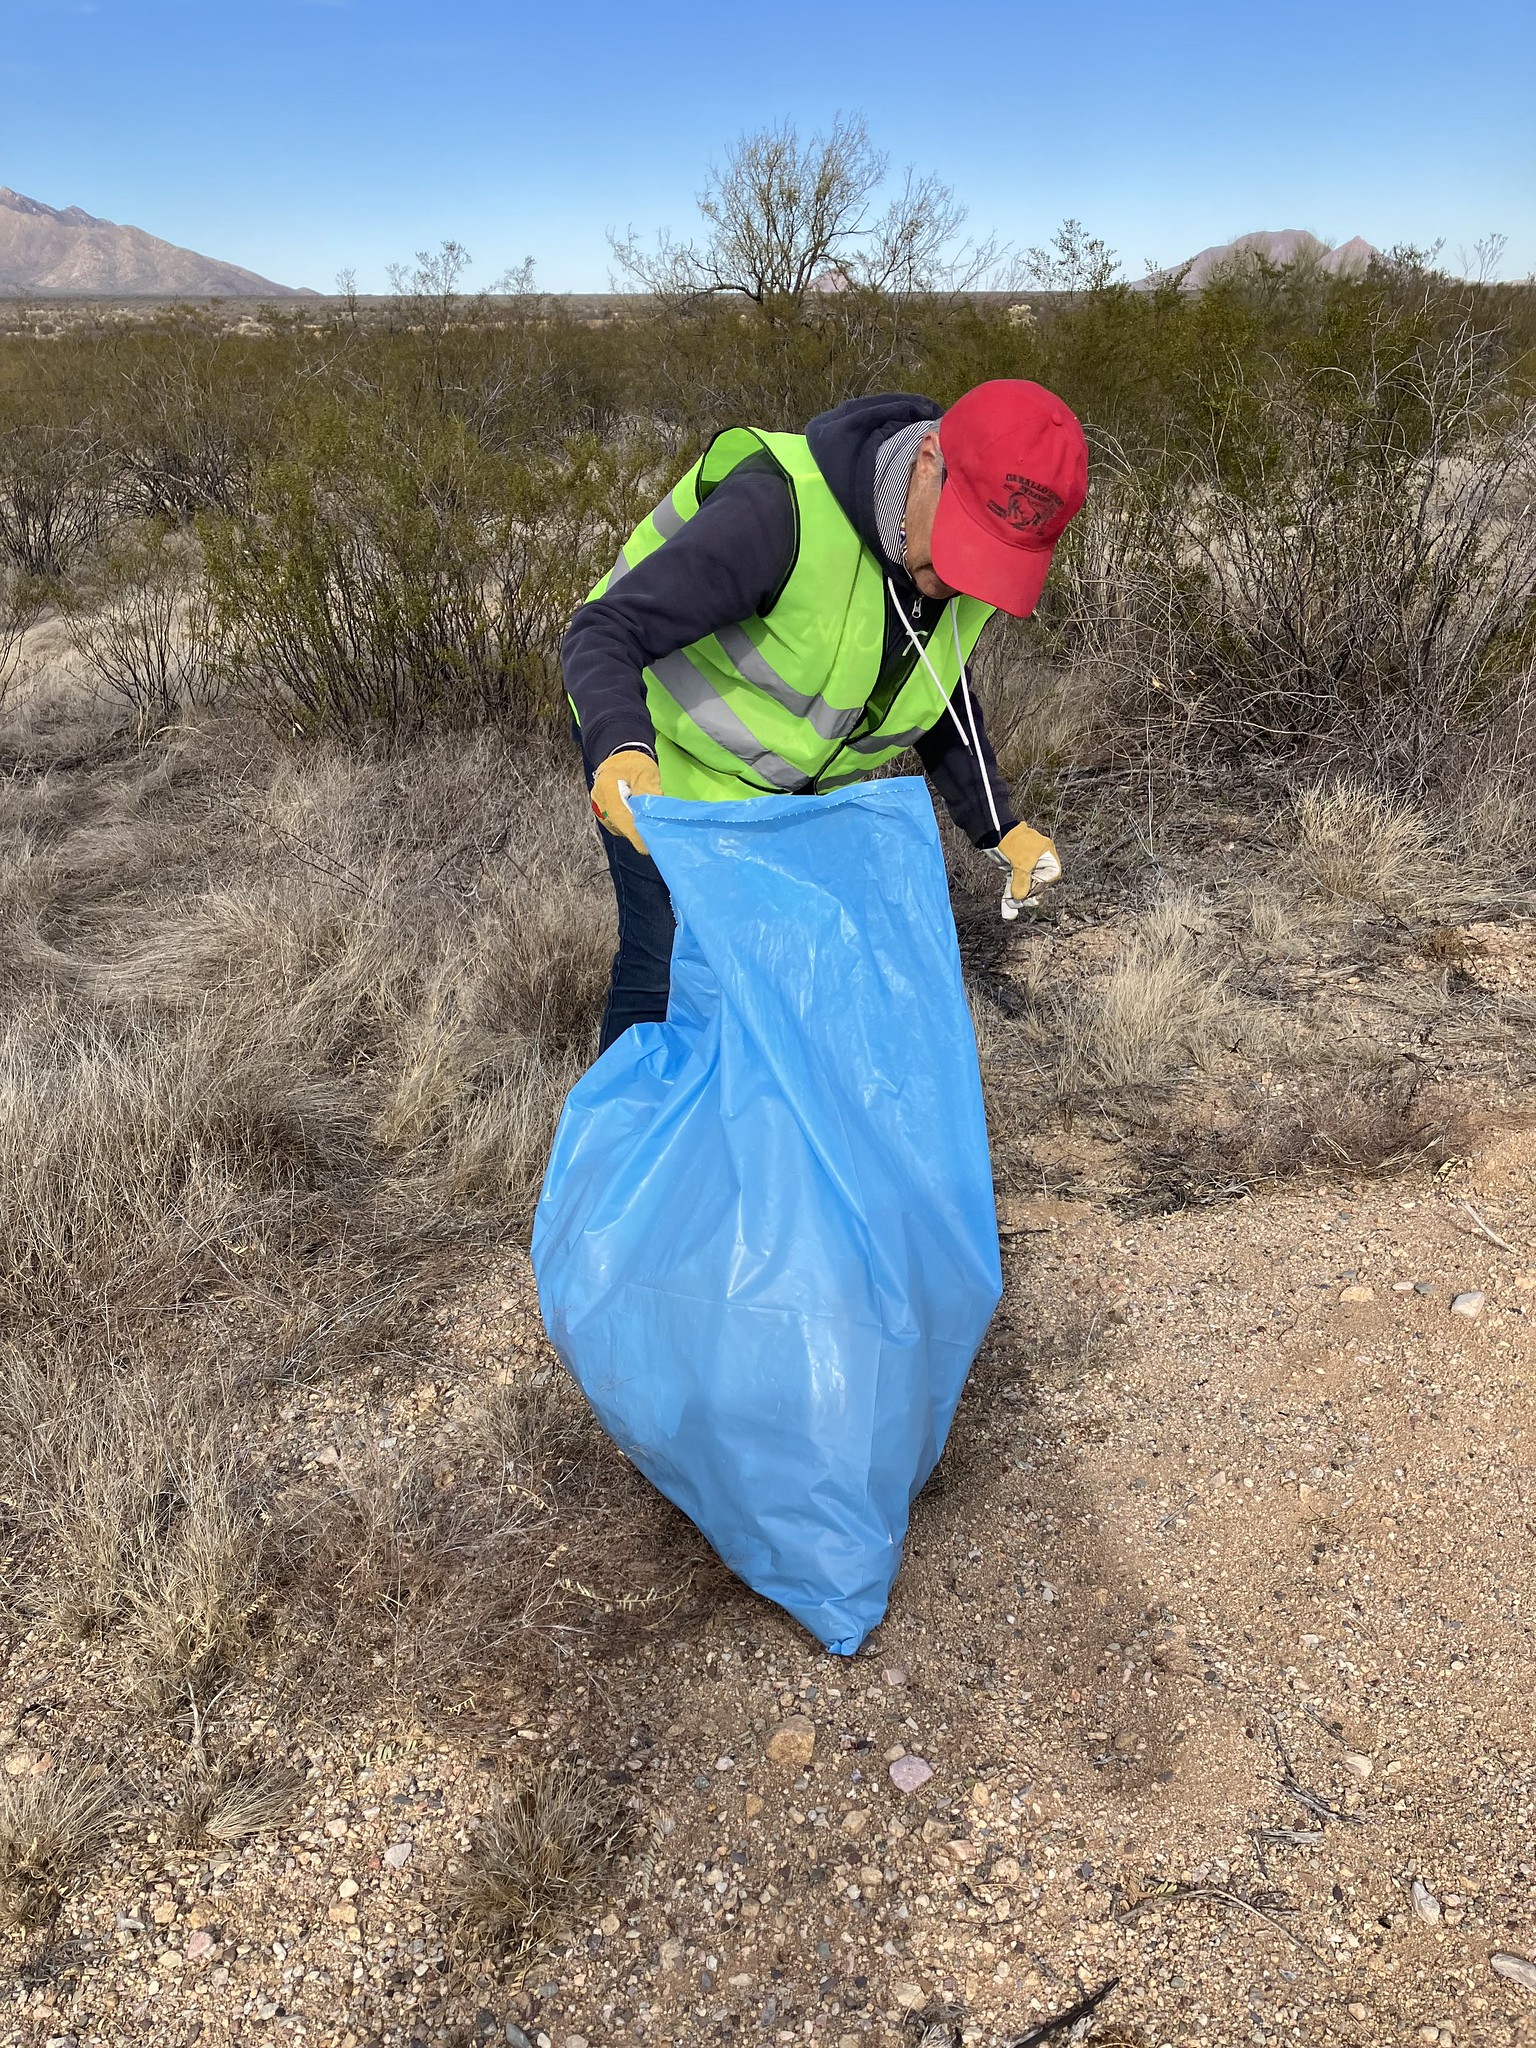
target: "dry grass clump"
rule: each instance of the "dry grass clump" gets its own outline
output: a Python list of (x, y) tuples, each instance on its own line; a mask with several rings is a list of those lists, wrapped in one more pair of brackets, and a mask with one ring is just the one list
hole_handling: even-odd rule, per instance
[(595, 1045), (612, 920), (574, 754), (517, 759), (491, 734), (421, 742), (396, 752), (278, 754), (234, 721), (206, 743), (159, 742), (133, 757), (0, 786), (0, 862), (27, 885), (5, 964), (16, 999), (0, 1031), (0, 1332), (24, 1333), (0, 1366), (0, 1487), (16, 1593), (70, 1635), (103, 1637), (137, 1697), (157, 1705), (206, 1697), (241, 1666), (282, 1600), (284, 1664), (306, 1666), (321, 1644), (411, 1685), (451, 1687), (465, 1671), (502, 1668), (556, 1616), (567, 1629), (660, 1624), (694, 1565), (609, 1536), (598, 1495), (639, 1484), (595, 1447), (598, 1434), (563, 1379), (499, 1392), (465, 1428), (360, 1449), (334, 1479), (306, 1478), (281, 1495), (283, 1456), (251, 1465), (273, 1376), (312, 1381), (405, 1348), (453, 1249), (527, 1222), (563, 1098)]
[(0, 1314), (49, 1315), (81, 1301), (109, 1296), (119, 1305), (148, 1293), (174, 1302), (232, 1239), (247, 1236), (312, 1188), (348, 1138), (346, 1108), (323, 1078), (298, 1072), (256, 1029), (208, 1005), (177, 1030), (144, 1013), (119, 1019), (84, 1013), (46, 992), (0, 1027)]
[(1486, 898), (1481, 877), (1415, 805), (1363, 782), (1348, 778), (1302, 791), (1295, 806), (1296, 857), (1303, 874), (1325, 900), (1360, 905), (1407, 918), (1442, 919), (1467, 910)]
[(522, 1956), (535, 1950), (592, 1897), (621, 1854), (632, 1831), (632, 1819), (610, 1788), (572, 1765), (556, 1762), (532, 1767), (520, 1788), (497, 1801), (482, 1819), (454, 1882), (455, 1901), (464, 1919), (502, 1947)]
[(1099, 981), (1053, 1004), (1059, 1036), (1046, 1050), (1056, 1052), (1061, 1093), (1071, 1096), (1089, 1089), (1132, 1090), (1159, 1087), (1189, 1065), (1203, 1062), (1213, 1046), (1218, 1024), (1230, 1009), (1225, 972), (1209, 966), (1201, 946), (1201, 909), (1191, 897), (1169, 896), (1145, 912)]
[(191, 1768), (181, 1787), (172, 1824), (175, 1839), (185, 1846), (233, 1845), (278, 1826), (293, 1811), (305, 1786), (301, 1775), (284, 1764), (250, 1758), (233, 1758), (216, 1765)]
[(31, 1600), (67, 1635), (118, 1637), (132, 1680), (159, 1703), (207, 1693), (241, 1660), (263, 1602), (269, 1551), (258, 1494), (231, 1441), (231, 1412), (226, 1392), (210, 1377), (140, 1355), (102, 1360), (43, 1344), (26, 1351), (11, 1346), (0, 1359), (0, 1485), (15, 1562)]
[(507, 1482), (520, 1487), (547, 1486), (568, 1499), (572, 1486), (593, 1473), (593, 1452), (602, 1445), (601, 1434), (588, 1404), (561, 1367), (544, 1365), (489, 1387), (471, 1423), (472, 1439)]
[(249, 1645), (267, 1597), (267, 1545), (262, 1517), (238, 1473), (202, 1460), (180, 1474), (179, 1496), (167, 1530), (145, 1555), (127, 1596), (129, 1641), (135, 1671), (145, 1692), (162, 1705), (181, 1698), (188, 1691), (205, 1698), (240, 1660)]
[(110, 1834), (119, 1809), (114, 1790), (99, 1766), (60, 1763), (44, 1774), (0, 1778), (0, 1919), (14, 1927), (27, 1930), (47, 1927), (56, 1918), (66, 1889), (91, 1865)]
[(1240, 1117), (1212, 1131), (1169, 1133), (1142, 1154), (1142, 1164), (1153, 1180), (1197, 1193), (1232, 1193), (1312, 1177), (1386, 1178), (1416, 1169), (1432, 1169), (1468, 1153), (1475, 1133), (1464, 1105), (1446, 1096), (1425, 1097), (1416, 1073), (1354, 1070), (1312, 1079), (1297, 1095), (1245, 1094)]

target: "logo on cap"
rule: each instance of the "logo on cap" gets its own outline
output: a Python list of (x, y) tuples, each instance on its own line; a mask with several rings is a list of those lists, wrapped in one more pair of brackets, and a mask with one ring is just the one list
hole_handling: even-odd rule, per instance
[(1005, 520), (1017, 532), (1023, 534), (1048, 525), (1064, 508), (1064, 500), (1051, 488), (1025, 477), (1008, 472), (1004, 480), (1012, 487), (1005, 504), (988, 499), (988, 510), (1000, 519)]

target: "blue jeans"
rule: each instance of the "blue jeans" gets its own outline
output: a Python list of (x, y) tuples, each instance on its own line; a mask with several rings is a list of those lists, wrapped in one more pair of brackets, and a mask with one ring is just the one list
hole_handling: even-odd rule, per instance
[[(614, 888), (618, 915), (618, 941), (602, 1023), (599, 1051), (606, 1051), (632, 1024), (665, 1021), (669, 999), (671, 954), (676, 925), (669, 892), (652, 858), (641, 854), (626, 840), (597, 826)], [(586, 775), (589, 791), (593, 777), (589, 768)]]

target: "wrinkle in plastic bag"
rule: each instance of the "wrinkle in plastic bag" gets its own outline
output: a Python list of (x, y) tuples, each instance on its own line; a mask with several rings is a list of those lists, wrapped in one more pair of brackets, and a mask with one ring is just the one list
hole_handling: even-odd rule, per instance
[(1001, 1295), (998, 1237), (977, 1058), (933, 810), (922, 782), (904, 777), (819, 796), (715, 804), (637, 797), (635, 812), (678, 915), (668, 1020), (628, 1030), (573, 1088), (559, 1125), (536, 1217), (533, 1252), (544, 1322), (557, 1351), (619, 1447), (698, 1527), (742, 1580), (786, 1609), (833, 1651), (851, 1655), (886, 1612), (913, 1500), (939, 1458), (969, 1367)]

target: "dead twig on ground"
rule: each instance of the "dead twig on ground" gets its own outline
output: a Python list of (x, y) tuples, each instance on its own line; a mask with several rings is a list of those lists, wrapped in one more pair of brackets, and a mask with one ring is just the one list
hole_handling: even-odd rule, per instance
[(1515, 1248), (1489, 1226), (1468, 1201), (1460, 1199), (1455, 1205), (1469, 1218), (1476, 1232), (1500, 1249), (1512, 1255), (1518, 1255)]
[(1294, 1910), (1276, 1896), (1268, 1895), (1262, 1900), (1220, 1887), (1205, 1885), (1188, 1886), (1169, 1882), (1159, 1884), (1134, 1903), (1113, 1915), (1117, 1924), (1125, 1925), (1153, 1906), (1201, 1901), (1238, 1907), (1266, 1924), (1314, 1958), (1322, 1960), (1312, 1946), (1275, 1916), (1278, 1910)]
[(1096, 1990), (1062, 2011), (1011, 2040), (1007, 2048), (1030, 2048), (1073, 2030), (1097, 2010), (1117, 1988), (1120, 1979), (1116, 1977), (1108, 1980)]
[(1324, 1822), (1333, 1821), (1348, 1825), (1362, 1825), (1360, 1816), (1348, 1812), (1302, 1784), (1295, 1772), (1294, 1765), (1274, 1714), (1266, 1710), (1280, 1765), (1277, 1782), (1287, 1796)]

